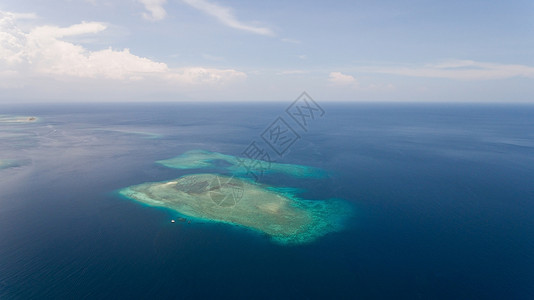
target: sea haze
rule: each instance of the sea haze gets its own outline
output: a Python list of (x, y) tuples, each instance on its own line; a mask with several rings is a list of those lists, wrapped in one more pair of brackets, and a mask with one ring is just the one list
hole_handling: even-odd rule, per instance
[[(293, 298), (494, 299), (534, 299), (534, 105), (436, 104), (349, 104), (321, 103), (326, 115), (310, 122), (306, 132), (291, 121), (284, 111), (290, 103), (256, 104), (66, 104), (1, 106), (0, 115), (35, 116), (38, 122), (20, 124), (0, 123), (0, 159), (12, 162), (7, 168), (0, 169), (0, 299), (61, 298), (248, 298)], [(271, 155), (277, 162), (306, 165), (324, 169), (328, 174), (326, 178), (295, 179), (289, 176), (263, 176), (260, 183), (302, 189), (301, 198), (316, 200), (335, 198), (350, 202), (355, 210), (342, 231), (331, 233), (310, 244), (286, 246), (273, 243), (268, 237), (241, 227), (205, 222), (169, 222), (177, 215), (173, 211), (145, 206), (119, 196), (117, 190), (146, 182), (170, 180), (195, 171), (167, 168), (154, 162), (175, 157), (195, 148), (238, 156), (254, 141), (267, 148), (260, 135), (279, 116), (285, 117), (301, 138), (282, 155)]]

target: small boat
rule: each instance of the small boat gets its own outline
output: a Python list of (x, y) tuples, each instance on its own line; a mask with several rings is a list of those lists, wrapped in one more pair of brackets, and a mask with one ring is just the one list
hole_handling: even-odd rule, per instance
[(174, 218), (172, 221), (171, 219), (171, 223), (175, 223), (175, 222)]

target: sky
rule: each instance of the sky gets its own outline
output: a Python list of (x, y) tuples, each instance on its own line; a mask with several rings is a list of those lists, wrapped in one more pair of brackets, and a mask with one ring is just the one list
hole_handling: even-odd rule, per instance
[(25, 102), (125, 102), (214, 101), (292, 101), (304, 90), (314, 98), (323, 101), (380, 102), (534, 102), (534, 0), (491, 1), (467, 0), (312, 1), (170, 0), (5, 0), (0, 3), (0, 103)]

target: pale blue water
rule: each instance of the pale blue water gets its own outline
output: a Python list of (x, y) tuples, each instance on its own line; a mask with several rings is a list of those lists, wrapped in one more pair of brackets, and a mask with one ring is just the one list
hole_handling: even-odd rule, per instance
[(237, 227), (207, 223), (170, 223), (173, 213), (164, 209), (150, 208), (116, 196), (117, 189), (145, 182), (167, 180), (188, 174), (187, 170), (169, 169), (155, 163), (197, 148), (238, 156), (290, 104), (138, 104), (1, 106), (0, 114), (31, 115), (40, 117), (39, 123), (23, 125), (0, 124), (0, 158), (18, 162), (14, 167), (0, 170), (0, 299), (57, 298), (293, 298), (498, 299), (534, 299), (534, 106), (522, 105), (322, 104), (326, 116), (311, 123), (308, 132), (299, 131), (301, 137), (279, 161), (327, 169), (330, 175), (321, 179), (302, 179), (285, 176), (267, 176), (262, 179), (267, 184), (304, 189), (304, 199), (340, 198), (352, 202), (356, 211), (343, 231), (330, 234), (312, 244), (288, 247), (272, 243), (269, 238)]

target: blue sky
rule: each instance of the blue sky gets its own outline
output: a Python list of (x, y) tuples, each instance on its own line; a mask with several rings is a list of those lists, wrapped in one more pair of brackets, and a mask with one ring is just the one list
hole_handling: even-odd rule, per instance
[(285, 101), (293, 99), (304, 90), (321, 101), (499, 102), (534, 102), (534, 1), (264, 1), (216, 0), (35, 0), (17, 1), (7, 0), (0, 3), (0, 102), (41, 101)]

